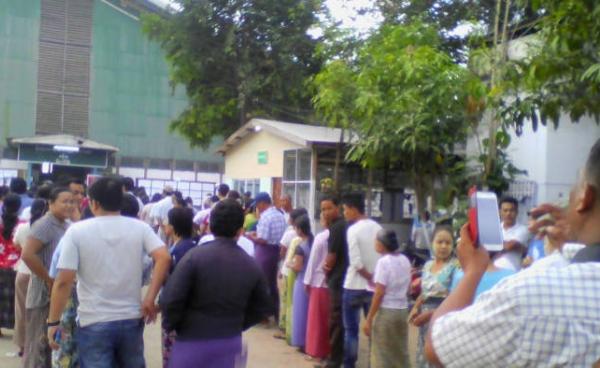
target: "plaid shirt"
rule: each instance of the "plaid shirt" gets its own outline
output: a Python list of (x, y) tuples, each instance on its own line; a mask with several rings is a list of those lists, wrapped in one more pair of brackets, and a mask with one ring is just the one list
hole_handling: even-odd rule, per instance
[(266, 241), (270, 245), (275, 245), (279, 246), (279, 243), (287, 227), (284, 215), (278, 210), (272, 206), (261, 214), (257, 226), (257, 237)]
[(579, 263), (556, 269), (527, 270), (503, 280), (492, 289), (481, 295), (477, 302), (464, 310), (450, 313), (436, 320), (432, 328), (432, 339), (435, 350), (441, 362), (447, 367), (590, 367), (600, 359), (600, 263)]

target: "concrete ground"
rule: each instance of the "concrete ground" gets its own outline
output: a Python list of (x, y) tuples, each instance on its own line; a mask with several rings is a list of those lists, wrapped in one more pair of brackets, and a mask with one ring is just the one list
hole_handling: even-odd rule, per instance
[[(288, 346), (283, 340), (272, 338), (276, 330), (258, 326), (244, 333), (244, 341), (248, 348), (249, 355), (247, 368), (275, 368), (279, 367), (294, 368), (312, 368), (316, 362), (307, 361), (306, 356), (296, 351), (296, 349)], [(145, 355), (148, 368), (162, 368), (162, 361), (160, 335), (160, 328), (158, 324), (154, 324), (147, 327), (145, 333)], [(4, 337), (0, 338), (0, 368), (20, 368), (20, 358), (8, 357), (5, 355), (16, 350), (11, 340), (13, 331), (2, 329)], [(368, 350), (368, 341), (361, 335), (359, 359), (358, 368), (367, 368)], [(409, 351), (414, 365), (416, 346), (416, 329), (410, 328)]]

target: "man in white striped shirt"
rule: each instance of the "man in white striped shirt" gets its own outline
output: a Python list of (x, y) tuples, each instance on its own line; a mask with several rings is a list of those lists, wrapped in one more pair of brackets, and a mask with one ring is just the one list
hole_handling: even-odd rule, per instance
[(587, 245), (574, 256), (571, 265), (556, 269), (534, 269), (524, 271), (502, 281), (471, 305), (477, 285), (484, 272), (489, 258), (487, 252), (481, 247), (475, 248), (470, 238), (466, 226), (462, 228), (458, 254), (466, 276), (433, 315), (425, 350), (426, 356), (432, 363), (449, 367), (590, 367), (600, 364), (600, 225), (600, 138), (591, 150), (586, 166), (579, 182), (571, 192), (569, 205), (566, 210), (550, 205), (543, 205), (533, 211), (532, 216), (537, 219), (529, 226), (532, 232), (547, 236), (556, 248), (569, 240)]

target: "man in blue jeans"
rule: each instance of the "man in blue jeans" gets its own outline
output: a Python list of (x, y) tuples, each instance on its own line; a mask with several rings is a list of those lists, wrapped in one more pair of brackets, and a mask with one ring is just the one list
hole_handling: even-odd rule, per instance
[[(146, 223), (132, 218), (121, 216), (120, 211), (123, 195), (120, 179), (105, 177), (94, 183), (89, 190), (90, 205), (94, 218), (71, 225), (60, 242), (61, 253), (58, 262), (58, 274), (53, 286), (48, 321), (48, 339), (52, 348), (57, 349), (57, 336), (59, 320), (72, 289), (73, 283), (77, 277), (77, 292), (79, 299), (77, 341), (81, 366), (97, 368), (112, 367), (140, 368), (145, 366), (143, 354), (143, 334), (144, 322), (155, 321), (157, 310), (155, 300), (168, 272), (171, 260), (164, 244)], [(143, 254), (149, 254), (155, 262), (153, 277), (143, 302), (141, 298), (143, 263)]]
[(365, 317), (368, 313), (373, 293), (372, 280), (373, 274), (379, 255), (375, 249), (375, 241), (377, 232), (382, 228), (378, 223), (366, 217), (365, 212), (365, 200), (362, 193), (353, 193), (343, 197), (342, 202), (345, 220), (352, 225), (347, 229), (348, 259), (349, 263), (344, 283), (342, 302), (344, 329), (344, 367), (349, 368), (355, 366), (358, 355), (358, 350), (360, 315), (361, 309)]

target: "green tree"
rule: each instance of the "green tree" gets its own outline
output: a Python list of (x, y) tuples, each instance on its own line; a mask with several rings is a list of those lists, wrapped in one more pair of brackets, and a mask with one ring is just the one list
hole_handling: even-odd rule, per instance
[[(469, 38), (467, 34), (454, 32), (458, 27), (468, 23), (477, 28), (485, 35), (493, 35), (497, 11), (497, 0), (458, 1), (436, 0), (375, 0), (376, 7), (381, 13), (386, 24), (408, 24), (418, 19), (431, 24), (436, 24), (439, 30), (442, 49), (449, 53), (456, 61), (465, 62), (468, 55)], [(513, 17), (507, 20), (507, 24), (513, 25), (527, 23), (536, 18), (536, 14), (527, 3), (519, 5), (514, 3), (509, 5)], [(505, 20), (501, 17), (498, 24), (503, 28)]]
[(171, 124), (171, 128), (189, 139), (192, 145), (207, 146), (213, 137), (231, 133), (250, 118), (258, 115), (290, 121), (302, 122), (310, 119), (312, 112), (309, 93), (305, 87), (306, 79), (318, 72), (322, 64), (315, 52), (318, 42), (306, 32), (318, 22), (317, 14), (321, 8), (321, 0), (177, 0), (178, 11), (165, 18), (154, 13), (143, 17), (144, 31), (150, 38), (158, 41), (166, 52), (167, 59), (171, 67), (171, 84), (185, 86), (190, 104)]
[(481, 90), (478, 80), (465, 68), (454, 63), (451, 57), (439, 48), (440, 42), (437, 30), (420, 22), (416, 22), (408, 25), (383, 27), (378, 33), (372, 36), (361, 50), (355, 65), (345, 65), (340, 60), (330, 64), (315, 79), (317, 93), (316, 109), (328, 118), (345, 123), (359, 136), (348, 153), (347, 159), (361, 163), (365, 168), (382, 168), (385, 164), (403, 169), (410, 174), (417, 197), (417, 204), (420, 214), (425, 210), (425, 198), (432, 192), (434, 180), (443, 176), (447, 172), (455, 144), (465, 141), (469, 123), (468, 104), (468, 92)]
[(587, 0), (532, 0), (532, 7), (545, 14), (537, 25), (537, 31), (529, 45), (528, 57), (517, 62), (511, 79), (514, 83), (513, 98), (507, 102), (503, 117), (520, 131), (526, 119), (530, 119), (535, 130), (539, 123), (546, 125), (549, 120), (558, 128), (561, 113), (567, 113), (573, 122), (578, 122), (586, 113), (600, 123), (600, 46), (600, 2)]

